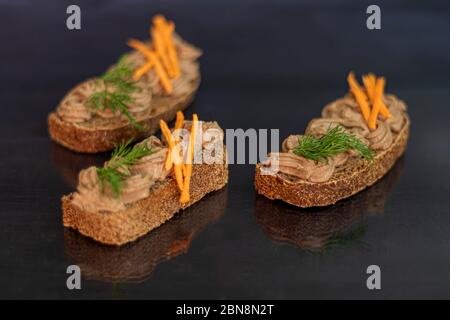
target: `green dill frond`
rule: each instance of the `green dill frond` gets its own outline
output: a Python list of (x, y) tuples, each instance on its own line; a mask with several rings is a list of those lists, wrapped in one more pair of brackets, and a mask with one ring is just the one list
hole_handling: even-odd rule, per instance
[(129, 111), (127, 106), (135, 102), (131, 95), (131, 94), (137, 90), (136, 83), (132, 78), (133, 72), (132, 65), (125, 63), (125, 57), (122, 57), (116, 65), (111, 68), (99, 78), (104, 82), (104, 91), (96, 92), (89, 97), (89, 101), (96, 110), (103, 110), (110, 109), (113, 113), (118, 111), (122, 114), (125, 115), (131, 124), (140, 131), (144, 130), (142, 126), (140, 125)]
[(101, 79), (109, 84), (114, 85), (120, 92), (125, 93), (129, 93), (133, 92), (137, 90), (134, 79), (132, 81), (133, 70), (132, 65), (125, 62), (125, 58), (123, 56), (115, 66), (114, 66), (101, 76)]
[(101, 168), (97, 168), (97, 173), (102, 184), (103, 190), (106, 183), (110, 185), (115, 197), (120, 195), (123, 180), (130, 175), (129, 167), (135, 164), (141, 158), (153, 153), (152, 149), (145, 147), (147, 146), (137, 145), (133, 147), (130, 146), (132, 139), (126, 143), (124, 143), (115, 148), (109, 161)]
[(354, 150), (359, 153), (359, 155), (368, 160), (373, 161), (373, 151), (365, 144), (354, 135), (346, 132), (342, 126), (339, 125), (329, 129), (325, 135), (319, 138), (316, 138), (310, 134), (299, 139), (299, 145), (292, 151), (296, 154), (315, 161), (325, 159), (350, 150)]
[(110, 185), (114, 195), (117, 197), (120, 193), (121, 189), (121, 185), (122, 181), (126, 178), (126, 174), (120, 172), (114, 169), (105, 167), (101, 167), (103, 168), (97, 168), (97, 173), (99, 178), (102, 185), (102, 189), (104, 192), (106, 182)]

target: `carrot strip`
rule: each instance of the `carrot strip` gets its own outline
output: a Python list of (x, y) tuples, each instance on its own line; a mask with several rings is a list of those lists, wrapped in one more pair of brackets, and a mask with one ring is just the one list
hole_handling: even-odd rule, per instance
[(370, 109), (368, 104), (367, 97), (360, 87), (356, 80), (354, 75), (353, 72), (350, 72), (347, 78), (349, 86), (350, 86), (350, 90), (353, 94), (359, 106), (360, 106), (361, 112), (365, 120), (368, 121), (370, 113)]
[[(182, 112), (180, 111), (178, 111), (176, 115), (176, 120), (174, 130), (177, 130), (182, 128), (184, 123), (184, 116)], [(185, 165), (182, 165), (182, 169), (183, 177), (185, 176)]]
[(179, 76), (181, 72), (180, 71), (177, 53), (173, 40), (173, 33), (175, 29), (175, 25), (173, 22), (169, 22), (162, 16), (159, 15), (154, 17), (153, 21), (155, 25), (161, 30), (164, 35), (164, 39), (168, 54), (174, 74), (175, 78)]
[(134, 81), (138, 81), (144, 74), (151, 70), (151, 68), (155, 65), (150, 61), (149, 61), (134, 71), (133, 75), (133, 79)]
[(157, 56), (154, 56), (155, 64), (155, 69), (160, 79), (161, 84), (167, 93), (172, 93), (173, 89), (172, 83), (171, 82), (168, 76), (161, 65), (156, 57)]
[(386, 119), (387, 119), (391, 117), (391, 114), (384, 102), (383, 100), (384, 94), (384, 86), (383, 88), (383, 92), (381, 93), (380, 104), (380, 114)]
[(134, 49), (139, 51), (140, 52), (149, 60), (151, 60), (152, 54), (152, 50), (149, 48), (142, 42), (138, 40), (134, 39), (129, 39), (127, 42), (128, 46), (129, 46)]
[(172, 153), (169, 147), (165, 163), (165, 169), (166, 171), (170, 171), (172, 169), (173, 165), (172, 157)]
[(391, 114), (387, 107), (382, 99), (381, 98), (380, 114), (386, 119), (390, 118), (391, 116)]
[(150, 31), (152, 40), (153, 41), (156, 52), (161, 61), (169, 76), (173, 77), (173, 71), (171, 67), (169, 59), (166, 53), (164, 41), (163, 36), (160, 31), (153, 27), (152, 27)]
[(372, 110), (370, 115), (368, 124), (369, 128), (369, 129), (373, 130), (376, 129), (376, 124), (378, 116), (379, 111), (380, 112), (385, 83), (385, 78), (381, 77), (377, 80), (374, 92), (374, 101)]
[(369, 74), (362, 77), (364, 86), (366, 90), (367, 94), (367, 95), (372, 103), (373, 103), (374, 88), (375, 88), (376, 82), (376, 78), (374, 74)]
[(162, 15), (160, 14), (153, 16), (153, 23), (157, 26), (163, 26), (167, 24), (166, 18)]
[(180, 111), (179, 110), (176, 114), (175, 130), (178, 129), (182, 128), (184, 121), (184, 116), (182, 112)]
[(177, 53), (173, 40), (173, 33), (175, 29), (175, 24), (172, 22), (168, 22), (163, 15), (157, 15), (153, 18), (153, 22), (156, 27), (161, 30), (164, 36), (164, 40), (167, 50), (171, 65), (173, 73), (173, 78), (178, 78), (181, 72), (179, 66), (178, 58)]
[(174, 71), (174, 77), (177, 78), (179, 77), (181, 73), (176, 49), (173, 40), (173, 33), (175, 29), (175, 24), (171, 21), (166, 29), (165, 39), (169, 57), (170, 60)]
[[(174, 142), (172, 134), (169, 128), (164, 120), (160, 120), (160, 124), (161, 130), (168, 143), (169, 149), (171, 151), (171, 155), (173, 155), (175, 163), (174, 164), (174, 169), (175, 177), (179, 188), (181, 192), (183, 189), (183, 180), (181, 168), (181, 162), (179, 158), (179, 154), (177, 154), (175, 146), (175, 142)], [(168, 155), (169, 157), (169, 152)]]
[(180, 197), (180, 201), (182, 204), (186, 203), (190, 201), (190, 183), (192, 172), (194, 153), (196, 134), (196, 128), (198, 121), (198, 116), (194, 113), (193, 117), (190, 137), (188, 151), (188, 157), (186, 165), (186, 176), (185, 176), (183, 189)]
[(149, 60), (149, 61), (154, 63), (156, 72), (164, 89), (167, 93), (171, 93), (173, 91), (173, 87), (171, 82), (168, 76), (160, 62), (156, 54), (151, 50), (142, 42), (131, 38), (128, 42), (129, 46), (137, 50), (146, 56)]
[[(367, 92), (373, 107), (374, 101), (374, 92), (377, 80), (375, 75), (371, 73), (363, 77), (363, 82)], [(381, 105), (379, 113), (386, 119), (390, 117), (391, 115), (382, 98), (381, 100)]]

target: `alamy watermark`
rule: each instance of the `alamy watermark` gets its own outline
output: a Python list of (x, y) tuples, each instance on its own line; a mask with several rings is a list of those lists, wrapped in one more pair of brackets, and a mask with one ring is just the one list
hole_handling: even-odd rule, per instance
[[(217, 127), (203, 129), (203, 122), (199, 121), (196, 126), (195, 131), (194, 153), (192, 163), (195, 164), (222, 164), (225, 160), (229, 164), (255, 164), (266, 161), (268, 156), (272, 152), (279, 152), (279, 129), (258, 129), (250, 128), (245, 130), (241, 128), (235, 129), (226, 129), (225, 132), (221, 129)], [(175, 130), (172, 134), (173, 139), (178, 142), (171, 154), (172, 160), (175, 164), (182, 163), (190, 163), (189, 152), (190, 135), (191, 131), (184, 128)], [(277, 166), (277, 161), (271, 161), (271, 165)], [(271, 169), (274, 173), (278, 168), (272, 166)], [(224, 139), (226, 147), (224, 149)], [(226, 154), (223, 153), (226, 148)]]
[(67, 267), (66, 272), (66, 273), (71, 275), (67, 278), (66, 283), (67, 289), (72, 290), (81, 290), (81, 270), (79, 266), (77, 265), (71, 265)]
[(366, 13), (369, 15), (366, 21), (366, 23), (367, 29), (372, 30), (381, 30), (381, 10), (379, 6), (377, 5), (371, 5), (367, 8)]
[(66, 12), (69, 15), (66, 20), (66, 25), (67, 29), (72, 30), (80, 30), (81, 28), (81, 8), (77, 5), (71, 5), (67, 7)]
[(366, 272), (369, 276), (366, 281), (366, 285), (369, 290), (381, 290), (381, 268), (377, 265), (370, 265), (369, 267), (368, 265)]

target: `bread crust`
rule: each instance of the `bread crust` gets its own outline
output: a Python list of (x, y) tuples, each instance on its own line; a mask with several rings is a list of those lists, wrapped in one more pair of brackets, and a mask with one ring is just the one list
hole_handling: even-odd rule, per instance
[(54, 112), (50, 113), (48, 117), (48, 128), (51, 139), (67, 148), (80, 153), (97, 153), (111, 150), (118, 145), (133, 138), (139, 140), (147, 137), (159, 130), (159, 121), (162, 119), (167, 122), (174, 119), (177, 111), (181, 111), (187, 108), (192, 102), (200, 84), (200, 75), (192, 83), (191, 93), (178, 97), (173, 97), (153, 98), (152, 105), (157, 112), (137, 121), (146, 129), (142, 132), (128, 123), (120, 125), (100, 128), (95, 126), (91, 127), (64, 121)]
[(313, 207), (326, 206), (334, 204), (338, 201), (349, 197), (372, 185), (386, 174), (392, 167), (400, 156), (405, 152), (409, 136), (410, 120), (405, 112), (405, 122), (401, 130), (395, 136), (392, 145), (387, 149), (377, 153), (372, 164), (362, 160), (351, 162), (343, 166), (344, 170), (340, 173), (336, 172), (330, 180), (322, 183), (316, 183), (300, 180), (293, 182), (288, 181), (279, 176), (281, 174), (271, 175), (261, 175), (261, 164), (256, 165), (255, 182), (255, 187), (257, 192), (273, 200), (278, 199), (302, 208)]
[(69, 228), (75, 229), (82, 234), (104, 244), (119, 246), (133, 241), (153, 230), (171, 218), (179, 211), (186, 208), (200, 200), (207, 194), (224, 187), (228, 181), (228, 167), (226, 163), (213, 165), (201, 164), (194, 164), (191, 180), (190, 202), (183, 205), (179, 202), (180, 193), (175, 180), (170, 176), (153, 186), (148, 197), (132, 204), (125, 210), (113, 213), (91, 213), (83, 210), (72, 202), (73, 193), (62, 197), (63, 225)]

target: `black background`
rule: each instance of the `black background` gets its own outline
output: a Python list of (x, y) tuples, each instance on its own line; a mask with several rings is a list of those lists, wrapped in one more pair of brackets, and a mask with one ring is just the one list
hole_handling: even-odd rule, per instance
[[(0, 123), (0, 298), (254, 298), (278, 299), (303, 298), (450, 298), (450, 209), (449, 165), (450, 6), (444, 1), (376, 1), (382, 7), (382, 31), (370, 31), (365, 28), (367, 1), (169, 0), (153, 1), (0, 1), (0, 96), (2, 101)], [(60, 197), (74, 190), (78, 169), (101, 162), (107, 155), (89, 156), (77, 155), (54, 144), (48, 139), (46, 117), (70, 87), (86, 78), (99, 74), (127, 49), (125, 43), (129, 37), (146, 38), (151, 16), (160, 12), (174, 20), (181, 35), (206, 51), (202, 61), (203, 82), (195, 103), (186, 114), (197, 112), (203, 120), (218, 120), (223, 128), (280, 128), (280, 137), (303, 131), (309, 119), (317, 116), (326, 103), (347, 93), (346, 75), (350, 69), (360, 74), (371, 71), (387, 77), (387, 90), (408, 102), (412, 123), (410, 142), (406, 155), (392, 173), (375, 187), (333, 208), (305, 212), (260, 198), (253, 192), (253, 165), (231, 165), (230, 181), (226, 191), (209, 196), (203, 205), (194, 206), (156, 233), (118, 251), (101, 247), (63, 229), (61, 222)], [(157, 255), (158, 245), (170, 243), (171, 237), (184, 239), (192, 228), (198, 228), (187, 252), (146, 270), (146, 264)], [(80, 263), (82, 270), (92, 270), (91, 279), (84, 273), (81, 291), (69, 291), (66, 287), (66, 266)], [(68, 31), (65, 25), (67, 4), (81, 5), (82, 31)], [(369, 291), (366, 287), (366, 267), (373, 263), (382, 268), (382, 291)], [(126, 274), (141, 266), (146, 277), (142, 280), (129, 282)], [(108, 279), (107, 271), (125, 270), (124, 278)], [(311, 250), (305, 243), (326, 243), (322, 250)], [(199, 221), (205, 225), (193, 227)]]

